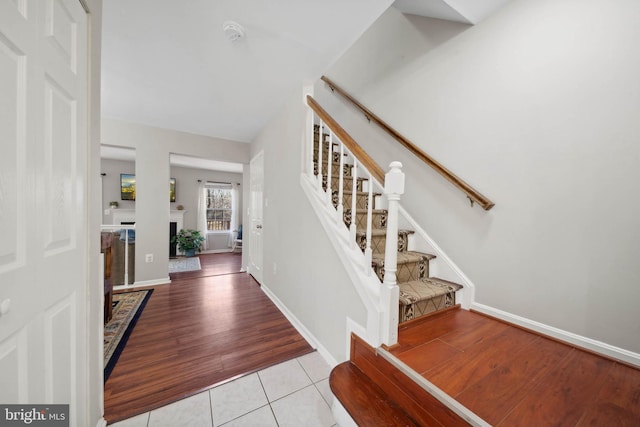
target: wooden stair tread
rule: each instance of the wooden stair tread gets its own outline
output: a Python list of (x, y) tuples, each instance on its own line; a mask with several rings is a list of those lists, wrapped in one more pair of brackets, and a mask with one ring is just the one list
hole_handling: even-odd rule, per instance
[[(355, 195), (364, 196), (368, 195), (368, 192), (361, 191), (357, 191)], [(350, 190), (345, 190), (347, 189), (343, 190), (343, 194), (351, 195), (354, 193)], [(383, 193), (377, 192), (372, 192), (372, 196), (381, 196), (382, 194)]]
[(448, 281), (432, 277), (431, 277), (397, 284), (399, 285), (400, 291), (400, 305), (406, 305), (413, 304), (417, 302), (438, 297), (458, 290), (462, 288), (461, 285)]
[[(385, 209), (372, 209), (372, 214), (380, 214), (385, 213), (388, 211)], [(368, 209), (356, 209), (356, 214), (366, 214), (368, 213)]]
[[(423, 259), (431, 260), (437, 257), (431, 254), (414, 251), (408, 251), (406, 252), (399, 252), (397, 255), (397, 265), (405, 264), (413, 262), (417, 262)], [(377, 254), (373, 254), (373, 262), (379, 264), (384, 264), (384, 254), (379, 254), (375, 253)]]
[[(372, 228), (371, 233), (372, 237), (386, 236), (386, 228)], [(412, 230), (398, 230), (399, 235), (400, 234), (413, 234), (416, 233)], [(362, 230), (364, 231), (358, 231), (356, 232), (356, 236), (361, 237), (366, 235), (366, 231)]]
[[(406, 374), (388, 360), (381, 356), (377, 350), (370, 346), (362, 339), (354, 334), (351, 334), (351, 342), (350, 363), (385, 395), (396, 407), (400, 407), (410, 421), (416, 424), (407, 423), (402, 425), (436, 426), (441, 427), (469, 426), (467, 422), (457, 415)], [(366, 391), (357, 390), (358, 384), (353, 384), (346, 390), (342, 390), (336, 383), (339, 379), (339, 370), (336, 375), (332, 372), (330, 379), (330, 385), (333, 392), (336, 397), (359, 425), (368, 426), (397, 425), (398, 424), (388, 424), (383, 421), (358, 419), (359, 413), (353, 414), (349, 409), (351, 396), (357, 394), (363, 395), (365, 399), (369, 397)], [(383, 406), (377, 402), (370, 402), (364, 408), (365, 412), (374, 410), (373, 406)]]
[(332, 371), (330, 377), (331, 390), (355, 422), (359, 425), (409, 426), (419, 426), (416, 422), (408, 416), (404, 410), (397, 404), (379, 387), (375, 384), (353, 364), (348, 361), (336, 366)]

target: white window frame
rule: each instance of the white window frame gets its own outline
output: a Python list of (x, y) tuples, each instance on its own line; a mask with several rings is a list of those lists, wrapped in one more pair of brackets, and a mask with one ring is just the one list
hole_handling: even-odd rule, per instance
[[(205, 184), (206, 194), (206, 202), (205, 211), (207, 227), (207, 234), (226, 234), (232, 232), (231, 227), (233, 220), (233, 201), (231, 207), (232, 208), (210, 208), (208, 203), (209, 201), (209, 190), (212, 189), (225, 190), (229, 191), (231, 197), (233, 197), (232, 191), (233, 191), (232, 185), (229, 183), (220, 183), (208, 182)], [(228, 222), (230, 228), (226, 229), (213, 230), (209, 228), (210, 219), (209, 218), (209, 211), (227, 211), (231, 214), (229, 216), (230, 218)], [(224, 220), (219, 220), (223, 223), (224, 223)], [(218, 221), (213, 219), (210, 221)]]

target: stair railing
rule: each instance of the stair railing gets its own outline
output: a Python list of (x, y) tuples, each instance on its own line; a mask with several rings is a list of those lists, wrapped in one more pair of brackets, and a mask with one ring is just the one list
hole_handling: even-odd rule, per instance
[(490, 200), (448, 169), (419, 148), (358, 101), (328, 78), (325, 75), (320, 78), (327, 83), (331, 90), (337, 92), (350, 102), (363, 113), (368, 120), (374, 122), (413, 154), (466, 194), (467, 198), (471, 201), (471, 205), (477, 203), (485, 210), (490, 210), (495, 204)]
[[(360, 187), (361, 178), (368, 178), (366, 191), (367, 199), (366, 231), (364, 240), (358, 245), (364, 252), (362, 269), (368, 275), (372, 275), (372, 210), (375, 203), (373, 189), (374, 185), (383, 190), (387, 200), (386, 238), (384, 267), (385, 273), (379, 296), (379, 306), (384, 315), (380, 330), (381, 334), (380, 341), (390, 346), (397, 342), (399, 299), (399, 291), (396, 278), (398, 242), (398, 207), (400, 198), (404, 191), (404, 176), (401, 162), (392, 162), (389, 171), (385, 174), (382, 169), (362, 148), (311, 96), (307, 95), (307, 103), (312, 112), (309, 122), (310, 129), (308, 135), (317, 135), (317, 148), (313, 137), (309, 138), (310, 147), (306, 152), (309, 157), (308, 161), (310, 178), (316, 178), (318, 192), (329, 208), (335, 210), (336, 221), (340, 223), (349, 222), (349, 228), (344, 230), (350, 241), (349, 245), (357, 245), (357, 194)], [(343, 205), (345, 174), (346, 167), (351, 167), (351, 204), (350, 211), (345, 212)], [(338, 182), (334, 191), (332, 180), (332, 167), (334, 162), (339, 164)], [(323, 156), (326, 148), (327, 157), (326, 176), (323, 170)], [(338, 149), (334, 150), (334, 143), (338, 145)], [(344, 163), (347, 157), (351, 163)]]

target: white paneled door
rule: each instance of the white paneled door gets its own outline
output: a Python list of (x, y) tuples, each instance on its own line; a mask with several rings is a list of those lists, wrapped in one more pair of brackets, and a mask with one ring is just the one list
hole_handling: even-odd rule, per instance
[(262, 239), (263, 225), (263, 202), (264, 180), (264, 152), (262, 151), (252, 159), (250, 163), (250, 204), (249, 215), (251, 230), (250, 228), (249, 251), (249, 272), (258, 282), (262, 283), (263, 257), (263, 243)]
[(0, 0), (0, 368), (0, 403), (43, 404), (70, 404), (71, 426), (82, 426), (86, 423), (85, 402), (87, 392), (86, 351), (87, 248), (86, 203), (87, 169), (87, 16), (78, 0)]

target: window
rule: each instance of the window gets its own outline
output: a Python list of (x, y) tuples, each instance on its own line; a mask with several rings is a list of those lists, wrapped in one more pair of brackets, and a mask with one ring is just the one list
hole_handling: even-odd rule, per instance
[(225, 184), (206, 184), (206, 207), (207, 231), (228, 231), (231, 229), (232, 213), (232, 192), (231, 185)]

